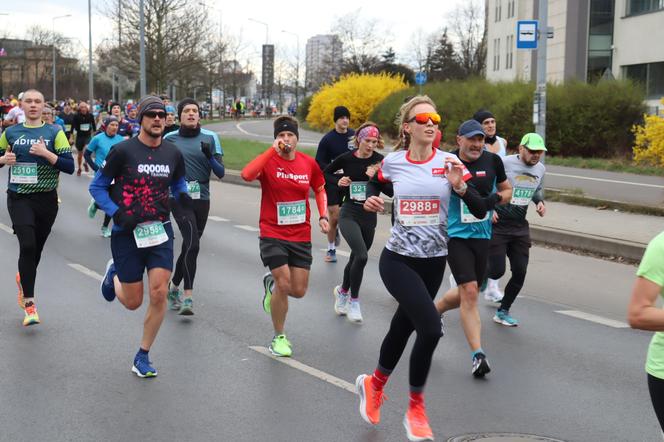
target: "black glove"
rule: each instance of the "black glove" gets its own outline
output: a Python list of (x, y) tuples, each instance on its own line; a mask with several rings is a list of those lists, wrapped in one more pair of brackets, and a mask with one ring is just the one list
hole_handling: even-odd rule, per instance
[(113, 220), (115, 224), (121, 227), (126, 230), (133, 231), (138, 224), (138, 222), (134, 214), (129, 214), (125, 208), (119, 208), (113, 216)]
[(182, 208), (187, 209), (193, 209), (193, 200), (187, 193), (183, 192), (179, 194), (178, 202)]
[(212, 157), (212, 152), (211, 145), (212, 144), (201, 141), (201, 151), (209, 161)]

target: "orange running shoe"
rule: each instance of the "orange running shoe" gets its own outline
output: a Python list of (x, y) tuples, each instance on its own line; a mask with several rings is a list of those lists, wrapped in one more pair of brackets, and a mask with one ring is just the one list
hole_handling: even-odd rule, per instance
[(404, 417), (403, 424), (406, 430), (408, 439), (410, 441), (419, 441), (434, 440), (433, 434), (426, 413), (424, 403), (422, 402), (412, 403), (412, 401)]
[(380, 421), (380, 407), (387, 398), (384, 394), (382, 389), (378, 390), (374, 389), (371, 380), (371, 375), (361, 374), (356, 380), (356, 391), (360, 398), (360, 403), (359, 410), (362, 417), (365, 421), (373, 425), (377, 425)]
[(17, 294), (18, 299), (18, 303), (19, 307), (23, 310), (25, 309), (25, 304), (23, 291), (20, 278), (20, 274), (21, 273), (17, 272), (16, 277), (16, 282), (18, 289), (18, 296)]
[(23, 325), (28, 326), (41, 323), (35, 307), (34, 303), (30, 303), (25, 309), (25, 316), (23, 320)]

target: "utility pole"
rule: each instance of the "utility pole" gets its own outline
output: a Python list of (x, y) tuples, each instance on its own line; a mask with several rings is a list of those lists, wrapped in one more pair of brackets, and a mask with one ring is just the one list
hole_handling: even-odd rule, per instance
[(144, 7), (144, 0), (140, 0), (139, 5), (140, 10), (139, 17), (140, 39), (140, 94), (141, 98), (147, 94), (146, 87), (146, 71), (145, 48), (145, 30)]
[[(547, 72), (547, 57), (548, 21), (548, 4), (547, 0), (538, 0), (538, 6), (539, 24), (538, 28), (537, 65), (537, 83), (535, 95), (535, 101), (536, 111), (534, 115), (535, 130), (543, 139), (546, 143), (546, 94)], [(544, 156), (542, 156), (542, 162), (544, 162)]]
[(92, 50), (92, 38), (91, 15), (91, 0), (88, 0), (88, 8), (89, 30), (89, 72), (88, 79), (89, 83), (88, 88), (91, 112), (94, 110), (94, 101), (93, 78), (93, 73)]

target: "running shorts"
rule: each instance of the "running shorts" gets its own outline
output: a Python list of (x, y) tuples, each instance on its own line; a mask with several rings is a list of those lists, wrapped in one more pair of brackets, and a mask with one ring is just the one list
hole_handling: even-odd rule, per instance
[(83, 135), (77, 134), (75, 144), (76, 149), (80, 152), (82, 152), (89, 143), (91, 139), (91, 135)]
[(111, 238), (111, 249), (114, 262), (119, 280), (124, 283), (130, 283), (142, 281), (145, 268), (148, 270), (155, 268), (160, 268), (172, 271), (173, 265), (173, 246), (174, 238), (173, 229), (170, 221), (164, 223), (164, 228), (169, 238), (168, 241), (156, 246), (144, 248), (138, 248), (134, 240), (133, 232), (123, 230), (119, 231), (113, 230)]
[(522, 256), (529, 256), (529, 250), (531, 247), (531, 240), (529, 234), (523, 235), (512, 235), (493, 232), (489, 248), (489, 256), (496, 256), (494, 255), (506, 256), (508, 248), (513, 251), (515, 251)]
[(295, 242), (272, 238), (265, 238), (261, 237), (259, 241), (260, 254), (263, 265), (267, 267), (271, 270), (286, 265), (293, 267), (303, 268), (309, 270), (313, 261), (311, 249), (312, 247), (311, 242)]
[(489, 243), (489, 239), (482, 239), (470, 238), (466, 239), (458, 238), (450, 238), (448, 242), (448, 263), (455, 280), (458, 285), (474, 281), (481, 282), (485, 276), (488, 261)]

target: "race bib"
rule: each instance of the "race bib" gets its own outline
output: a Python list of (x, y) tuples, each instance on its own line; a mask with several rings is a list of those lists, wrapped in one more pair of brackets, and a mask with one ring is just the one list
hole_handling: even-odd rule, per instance
[(521, 187), (514, 187), (510, 204), (521, 206), (527, 206), (531, 201), (536, 189), (535, 188)]
[(10, 183), (21, 184), (35, 184), (38, 182), (37, 167), (37, 163), (17, 163), (11, 166), (10, 175)]
[(188, 181), (187, 184), (187, 190), (189, 195), (192, 199), (196, 200), (201, 198), (201, 190), (200, 183), (197, 181)]
[(487, 211), (485, 217), (481, 219), (476, 218), (471, 212), (463, 200), (460, 200), (460, 204), (461, 222), (464, 223), (475, 223), (482, 222), (488, 220), (491, 213), (491, 211)]
[(151, 221), (149, 222), (141, 223), (134, 229), (133, 233), (137, 247), (140, 248), (145, 248), (159, 245), (165, 242), (169, 239), (162, 222), (158, 221)]
[(65, 130), (65, 132), (71, 132), (72, 127), (71, 124), (65, 124), (64, 128)]
[(440, 201), (438, 197), (434, 196), (406, 196), (398, 198), (398, 219), (400, 224), (404, 226), (421, 226), (436, 225), (440, 224)]
[(350, 187), (350, 199), (357, 201), (366, 201), (366, 190), (367, 182), (352, 182), (349, 187)]
[(80, 131), (85, 132), (89, 131), (90, 129), (90, 124), (81, 124), (80, 127)]
[(286, 202), (277, 202), (277, 211), (278, 225), (291, 225), (304, 223), (306, 220), (306, 203), (304, 199), (300, 201)]

